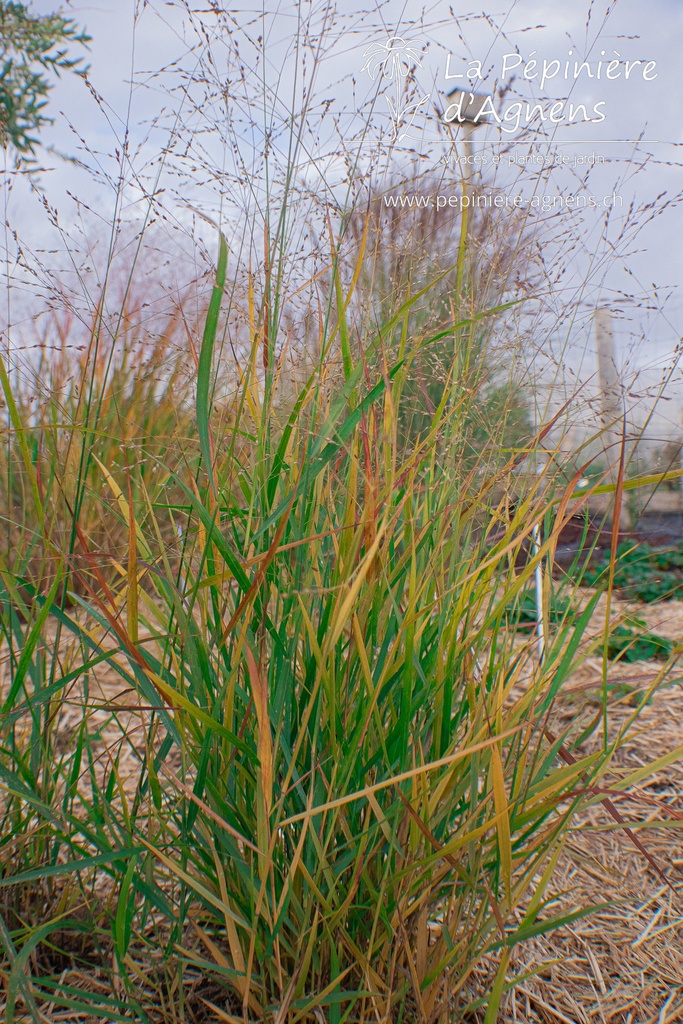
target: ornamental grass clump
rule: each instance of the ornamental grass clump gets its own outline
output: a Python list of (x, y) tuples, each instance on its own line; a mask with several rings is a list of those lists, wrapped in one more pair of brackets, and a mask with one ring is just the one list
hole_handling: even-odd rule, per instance
[[(540, 662), (535, 638), (518, 635), (516, 617), (538, 566), (546, 567), (568, 511), (571, 489), (559, 490), (542, 475), (528, 475), (512, 509), (507, 491), (541, 440), (539, 436), (492, 462), (486, 452), (466, 470), (457, 456), (478, 394), (452, 376), (426, 430), (409, 446), (399, 443), (400, 410), (412, 354), (446, 336), (455, 344), (505, 313), (499, 306), (420, 334), (429, 285), (406, 299), (384, 324), (366, 323), (355, 345), (348, 318), (354, 299), (333, 269), (334, 314), (319, 322), (320, 358), (283, 415), (277, 399), (284, 371), (266, 309), (251, 310), (257, 329), (218, 440), (211, 398), (228, 251), (223, 241), (194, 375), (193, 456), (182, 459), (185, 418), (161, 441), (147, 391), (119, 392), (146, 458), (114, 457), (108, 402), (76, 404), (73, 422), (53, 425), (50, 490), (29, 439), (40, 426), (26, 426), (5, 372), (11, 462), (22, 470), (24, 501), (15, 548), (28, 536), (52, 557), (51, 576), (42, 583), (3, 564), (2, 846), (4, 945), (8, 966), (6, 1019), (48, 1003), (114, 1019), (165, 1019), (173, 990), (216, 1007), (218, 1019), (336, 1020), (454, 1020), (485, 1004), (490, 1021), (508, 984), (507, 965), (515, 945), (591, 911), (552, 914), (552, 875), (568, 827), (608, 767), (611, 750), (570, 756), (572, 729), (552, 720), (596, 600), (579, 614), (546, 620), (546, 648)], [(51, 530), (66, 488), (59, 485), (71, 454), (59, 441), (80, 428), (81, 488), (65, 504), (75, 509), (72, 538)], [(472, 972), (486, 964), (491, 990), (473, 995)], [(395, 362), (388, 355), (395, 335), (409, 340)], [(528, 540), (545, 523), (543, 542), (528, 554)], [(100, 551), (98, 536), (114, 538), (114, 551)]]
[[(495, 1022), (501, 1003), (518, 982), (513, 953), (520, 944), (593, 912), (596, 903), (555, 910), (554, 871), (578, 812), (603, 797), (617, 742), (609, 732), (608, 690), (592, 725), (562, 713), (566, 683), (586, 652), (582, 642), (600, 595), (551, 607), (550, 569), (560, 532), (603, 481), (577, 492), (583, 468), (562, 481), (561, 450), (549, 441), (558, 418), (533, 425), (518, 385), (523, 301), (502, 264), (480, 289), (473, 269), (478, 235), (459, 225), (459, 245), (411, 273), (387, 290), (379, 244), (399, 244), (373, 222), (360, 154), (343, 203), (300, 180), (311, 88), (287, 123), (286, 164), (276, 164), (269, 134), (254, 166), (239, 165), (243, 136), (231, 121), (214, 124), (235, 142), (233, 170), (220, 176), (220, 189), (248, 182), (242, 220), (225, 217), (213, 234), (218, 255), (207, 291), (178, 306), (163, 332), (151, 336), (126, 300), (112, 319), (106, 274), (78, 357), (52, 361), (47, 375), (2, 355), (4, 547), (0, 561), (0, 940), (6, 1024), (73, 1014), (100, 1021), (184, 1022)], [(191, 141), (194, 118), (227, 99), (224, 83), (210, 94), (213, 53), (182, 92), (190, 113), (180, 132)], [(518, 629), (530, 588), (537, 594), (536, 636)], [(302, 31), (297, 43), (317, 67), (319, 36)], [(148, 194), (149, 216), (166, 201), (157, 182)], [(161, 162), (193, 158), (166, 145)], [(644, 776), (640, 767), (618, 780), (621, 790)], [(597, 729), (602, 741), (585, 754), (582, 744)], [(274, 110), (271, 88), (263, 82), (265, 110)]]

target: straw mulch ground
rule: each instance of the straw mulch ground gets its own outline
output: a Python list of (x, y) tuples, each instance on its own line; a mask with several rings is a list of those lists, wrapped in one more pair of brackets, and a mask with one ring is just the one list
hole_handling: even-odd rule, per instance
[[(612, 798), (624, 821), (638, 824), (634, 831), (655, 863), (650, 863), (601, 804), (589, 809), (571, 833), (553, 885), (558, 900), (546, 913), (553, 916), (591, 904), (613, 904), (550, 935), (533, 940), (519, 949), (512, 961), (509, 977), (537, 972), (516, 986), (499, 1017), (501, 1024), (536, 1022), (579, 1024), (669, 1024), (683, 1022), (683, 751), (672, 764), (648, 776), (626, 797)], [(683, 677), (683, 663), (670, 672), (634, 724), (612, 764), (611, 784), (683, 745)], [(656, 662), (642, 662), (629, 665), (616, 663), (609, 671), (608, 683), (623, 685), (624, 697), (610, 715), (610, 737), (625, 724), (662, 667)], [(680, 642), (683, 637), (683, 602), (635, 607), (616, 602), (613, 613), (635, 612), (655, 632)], [(602, 686), (601, 661), (589, 658), (570, 681), (575, 695), (574, 713), (587, 718), (597, 707), (597, 697)], [(602, 737), (595, 734), (584, 748), (587, 753)], [(599, 606), (595, 618), (598, 629), (605, 610)]]

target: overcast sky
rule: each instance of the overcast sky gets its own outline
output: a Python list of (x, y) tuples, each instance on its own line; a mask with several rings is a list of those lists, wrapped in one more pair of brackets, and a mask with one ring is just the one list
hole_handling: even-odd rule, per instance
[[(425, 3), (405, 0), (376, 3), (339, 0), (332, 20), (317, 0), (312, 21), (329, 32), (315, 87), (315, 103), (327, 112), (309, 143), (310, 168), (300, 168), (314, 186), (318, 160), (323, 160), (325, 177), (343, 182), (348, 169), (336, 154), (339, 133), (357, 134), (362, 113), (375, 95), (373, 125), (380, 131), (389, 129), (392, 82), (378, 84), (362, 71), (369, 47), (400, 35), (421, 54), (413, 79), (416, 100), (428, 96), (416, 115), (409, 135), (394, 150), (427, 162), (445, 145), (435, 112), (446, 90), (467, 81), (445, 76), (465, 73), (480, 61), (481, 79), (471, 79), (475, 90), (488, 94), (501, 85), (505, 57), (515, 77), (500, 109), (520, 100), (548, 99), (583, 104), (593, 119), (542, 127), (537, 141), (570, 159), (573, 154), (603, 156), (605, 165), (556, 167), (549, 181), (538, 180), (537, 187), (567, 194), (581, 188), (597, 195), (618, 190), (625, 208), (615, 212), (607, 239), (601, 236), (604, 210), (583, 215), (582, 243), (568, 262), (567, 290), (582, 280), (584, 308), (602, 304), (614, 306), (621, 357), (635, 366), (659, 367), (668, 360), (683, 332), (683, 303), (678, 295), (683, 278), (683, 212), (674, 200), (683, 187), (681, 166), (680, 55), (683, 38), (683, 5), (677, 0), (606, 0), (553, 3), (524, 0), (487, 4), (485, 14), (463, 1)], [(283, 3), (264, 16), (257, 4), (231, 3), (232, 39), (221, 39), (208, 0), (187, 6), (204, 14), (191, 19), (181, 3), (71, 0), (64, 9), (93, 36), (87, 58), (97, 99), (78, 78), (64, 76), (50, 95), (54, 126), (44, 132), (40, 186), (66, 231), (76, 232), (83, 221), (75, 196), (105, 225), (115, 212), (117, 157), (128, 129), (132, 156), (126, 216), (142, 216), (141, 197), (155, 179), (160, 149), (168, 142), (181, 102), (178, 86), (196, 67), (197, 27), (206, 31), (204, 53), (212, 53), (217, 77), (234, 41), (247, 68), (259, 65), (264, 45), (263, 78), (283, 98), (294, 85), (296, 60), (292, 44), (298, 16), (311, 10), (308, 4)], [(512, 153), (528, 153), (534, 132), (518, 136), (492, 124), (476, 129), (473, 145), (486, 177), (504, 191), (519, 192), (520, 171), (510, 163)], [(200, 163), (192, 186), (164, 171), (156, 184), (167, 190), (166, 213), (182, 222), (190, 206), (216, 218), (225, 195)], [(52, 237), (39, 196), (17, 181), (7, 208), (8, 219), (31, 247)], [(249, 145), (256, 154), (263, 142), (234, 101), (234, 132), (242, 159)], [(236, 165), (232, 155), (207, 132), (195, 149), (204, 159)], [(655, 203), (670, 203), (658, 217), (654, 206), (637, 217), (640, 229), (620, 238), (618, 226), (629, 210)], [(618, 59), (638, 62), (627, 82), (622, 64), (613, 78), (595, 78), (597, 62)], [(195, 95), (195, 108), (182, 107), (186, 134), (201, 133), (203, 110)], [(565, 77), (564, 61), (589, 60), (595, 76)], [(563, 68), (540, 89), (539, 72), (557, 59)], [(40, 14), (55, 10), (52, 0), (34, 0), (33, 9)], [(506, 154), (502, 165), (485, 164), (495, 152)], [(532, 188), (526, 167), (524, 189)]]

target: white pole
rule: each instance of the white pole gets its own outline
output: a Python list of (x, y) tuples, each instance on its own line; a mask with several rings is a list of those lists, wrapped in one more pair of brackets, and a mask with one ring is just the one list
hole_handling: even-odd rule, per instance
[[(543, 617), (543, 571), (541, 559), (538, 558), (535, 570), (536, 625), (537, 641), (539, 661), (543, 661), (545, 645), (545, 641)], [(535, 524), (532, 529), (532, 540), (533, 554), (537, 559), (541, 544), (541, 536), (539, 524)]]
[[(623, 442), (621, 426), (623, 422), (623, 409), (616, 360), (611, 311), (606, 308), (596, 308), (594, 322), (601, 405), (601, 415), (604, 433), (604, 448), (609, 470), (610, 481), (616, 485), (618, 477), (618, 468), (621, 446)], [(625, 503), (622, 503), (619, 527), (625, 530), (630, 528), (630, 515)]]

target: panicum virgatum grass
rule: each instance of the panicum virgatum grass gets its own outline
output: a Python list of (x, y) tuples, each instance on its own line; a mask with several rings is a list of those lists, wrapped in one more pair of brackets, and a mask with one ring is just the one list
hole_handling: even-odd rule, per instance
[[(563, 525), (605, 481), (575, 493), (584, 466), (566, 476), (549, 424), (533, 424), (514, 358), (522, 295), (511, 295), (511, 279), (534, 281), (521, 222), (508, 249), (493, 243), (487, 222), (435, 224), (414, 210), (391, 222), (352, 188), (342, 212), (328, 197), (302, 215), (297, 170), (305, 138), (303, 114), (291, 119), (289, 162), (248, 207), (246, 242), (218, 231), (219, 255), (208, 297), (194, 317), (182, 303), (154, 335), (127, 294), (113, 319), (106, 288), (95, 298), (82, 352), (70, 349), (77, 328), (58, 319), (29, 362), (1, 359), (3, 440), (0, 469), (4, 539), (0, 565), (0, 934), (6, 1022), (49, 1019), (52, 1012), (108, 1021), (443, 1022), (496, 1019), (500, 1002), (515, 980), (509, 957), (517, 945), (591, 911), (554, 912), (553, 874), (567, 834), (609, 769), (614, 743), (585, 755), (580, 741), (608, 720), (607, 694), (597, 719), (566, 715), (564, 686), (585, 652), (584, 636), (598, 596), (550, 615), (553, 552)], [(539, 580), (544, 647), (517, 626), (526, 592)], [(295, 258), (305, 228), (315, 240), (313, 257)]]

